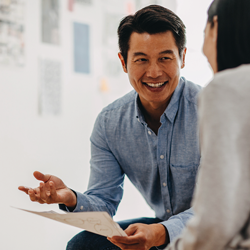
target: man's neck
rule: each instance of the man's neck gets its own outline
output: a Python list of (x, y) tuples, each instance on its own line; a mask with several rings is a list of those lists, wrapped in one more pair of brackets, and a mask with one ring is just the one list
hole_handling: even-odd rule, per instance
[(161, 125), (160, 118), (164, 112), (168, 105), (170, 100), (168, 102), (160, 105), (158, 104), (151, 103), (143, 104), (141, 102), (141, 109), (145, 118), (145, 120), (150, 128), (154, 131), (157, 136), (158, 132), (158, 128), (159, 129)]

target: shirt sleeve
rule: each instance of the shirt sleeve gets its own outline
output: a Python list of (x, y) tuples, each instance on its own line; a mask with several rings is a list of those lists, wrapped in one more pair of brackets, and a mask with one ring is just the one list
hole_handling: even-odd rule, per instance
[(237, 91), (229, 89), (225, 84), (221, 86), (211, 82), (210, 84), (201, 95), (199, 106), (201, 142), (201, 152), (202, 156), (200, 170), (198, 176), (198, 183), (195, 191), (193, 203), (194, 215), (187, 224), (182, 235), (169, 245), (165, 250), (199, 250), (224, 249), (230, 242), (234, 236), (238, 234), (243, 227), (249, 216), (250, 198), (249, 199), (250, 181), (249, 161), (249, 146), (250, 138), (249, 131), (246, 133), (250, 125), (243, 121), (247, 120), (242, 96), (237, 96)]
[[(91, 137), (91, 147), (90, 176), (89, 180), (88, 189), (85, 193), (75, 192), (77, 197), (77, 203), (75, 208), (72, 212), (95, 211), (107, 211), (111, 216), (115, 215), (117, 208), (121, 200), (123, 195), (123, 191), (124, 173), (112, 152), (109, 147), (109, 144), (105, 134), (106, 118), (105, 113), (100, 113), (95, 123), (93, 131)], [(64, 210), (69, 211), (69, 209), (63, 205), (58, 206)]]
[(193, 211), (191, 207), (190, 209), (186, 210), (183, 212), (176, 215), (172, 216), (166, 221), (161, 222), (160, 224), (163, 224), (166, 228), (168, 232), (170, 241), (171, 242), (177, 237), (181, 234), (182, 231), (185, 227), (188, 220), (193, 216)]

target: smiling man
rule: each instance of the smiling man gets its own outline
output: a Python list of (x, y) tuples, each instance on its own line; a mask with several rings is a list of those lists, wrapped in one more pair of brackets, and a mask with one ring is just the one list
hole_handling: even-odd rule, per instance
[(196, 175), (200, 160), (197, 126), (197, 96), (201, 88), (180, 76), (180, 71), (185, 65), (186, 47), (185, 27), (179, 17), (169, 10), (161, 6), (151, 5), (139, 11), (134, 15), (127, 16), (121, 21), (118, 31), (120, 52), (119, 56), (124, 72), (128, 74), (129, 80), (134, 90), (103, 109), (97, 118), (91, 137), (91, 171), (88, 189), (84, 194), (70, 190), (58, 177), (35, 172), (33, 176), (42, 181), (37, 189), (28, 189), (20, 186), (19, 189), (27, 193), (32, 201), (37, 201), (41, 203), (60, 203), (60, 208), (71, 212), (90, 211), (107, 211), (111, 216), (115, 214), (123, 194), (123, 183), (125, 174), (129, 178), (155, 212), (156, 218), (140, 218), (119, 222), (120, 226), (124, 229), (129, 237), (117, 237), (107, 238), (84, 231), (75, 236), (68, 244), (67, 249), (71, 250), (146, 249), (153, 249), (162, 248), (180, 234), (187, 221), (192, 215), (190, 204), (192, 198)]

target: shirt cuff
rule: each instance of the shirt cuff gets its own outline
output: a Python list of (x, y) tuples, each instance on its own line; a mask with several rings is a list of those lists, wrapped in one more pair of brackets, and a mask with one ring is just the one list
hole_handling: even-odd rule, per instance
[(162, 224), (166, 227), (166, 228), (168, 232), (169, 236), (170, 243), (177, 237), (180, 235), (183, 229), (183, 226), (179, 219), (170, 219), (172, 220), (169, 220), (165, 221), (159, 223)]
[(77, 197), (80, 197), (78, 196), (83, 195), (79, 192), (75, 191), (71, 189), (74, 193), (76, 196), (77, 202), (75, 208), (73, 209), (71, 209), (63, 204), (59, 204), (59, 208), (64, 211), (69, 212), (80, 212), (84, 211), (84, 207), (83, 205), (79, 203), (79, 199)]

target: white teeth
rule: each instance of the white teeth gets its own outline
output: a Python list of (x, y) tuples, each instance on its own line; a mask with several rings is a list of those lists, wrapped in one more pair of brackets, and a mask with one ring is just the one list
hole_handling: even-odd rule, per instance
[(160, 87), (166, 82), (163, 82), (159, 83), (146, 83), (148, 86), (156, 88)]

